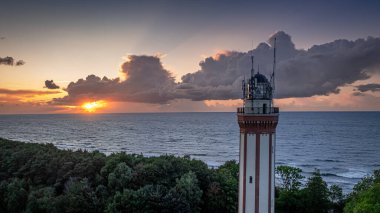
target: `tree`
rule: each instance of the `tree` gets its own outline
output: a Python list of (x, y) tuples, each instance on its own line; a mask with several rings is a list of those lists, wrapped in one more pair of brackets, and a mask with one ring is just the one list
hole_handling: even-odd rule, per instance
[(116, 167), (113, 172), (108, 175), (108, 187), (117, 191), (121, 191), (125, 188), (127, 188), (127, 186), (131, 180), (132, 178), (132, 169), (125, 164), (127, 163), (121, 162)]
[(298, 168), (283, 165), (276, 167), (276, 174), (280, 176), (280, 180), (279, 187), (276, 187), (276, 194), (275, 207), (277, 212), (284, 212), (289, 213), (304, 212), (304, 204), (302, 201), (302, 195), (300, 189), (301, 184), (301, 180), (305, 177), (301, 175), (302, 170)]
[(338, 213), (343, 212), (343, 210), (345, 202), (345, 198), (343, 194), (342, 188), (337, 185), (331, 185), (329, 191), (329, 198), (333, 212)]
[(223, 202), (224, 204), (224, 209), (228, 212), (236, 212), (237, 210), (238, 202), (239, 172), (239, 165), (234, 161), (228, 161), (218, 169), (217, 172), (221, 178), (218, 180), (220, 180), (221, 188), (225, 194), (225, 198)]
[(380, 184), (375, 184), (374, 186), (367, 190), (361, 192), (352, 200), (348, 203), (344, 209), (345, 213), (380, 213)]
[(141, 198), (143, 198), (144, 197), (139, 197), (138, 192), (133, 190), (126, 189), (121, 192), (117, 191), (110, 202), (108, 204), (106, 210), (106, 212), (112, 213), (121, 212), (146, 212), (147, 210), (145, 207), (145, 200)]
[(71, 179), (66, 184), (64, 194), (57, 197), (56, 196), (55, 211), (60, 212), (64, 211), (65, 212), (102, 212), (102, 209), (98, 200), (95, 193), (89, 184), (88, 179), (79, 180)]
[(276, 193), (278, 194), (275, 203), (276, 212), (285, 213), (301, 213), (306, 212), (305, 209), (307, 209), (303, 200), (303, 190), (285, 190), (281, 189)]
[(289, 166), (279, 166), (277, 167), (276, 168), (276, 175), (277, 173), (280, 177), (280, 187), (285, 190), (290, 191), (298, 190), (301, 185), (300, 179), (301, 180), (305, 177), (301, 175), (302, 171), (301, 169)]
[(323, 213), (328, 212), (330, 204), (329, 199), (329, 191), (327, 185), (327, 184), (322, 178), (319, 170), (317, 169), (316, 168), (311, 177), (309, 177), (305, 187), (304, 192), (303, 198), (307, 208), (305, 212), (314, 213)]
[(175, 204), (176, 202), (176, 211), (183, 212), (199, 212), (200, 210), (199, 206), (201, 203), (202, 191), (199, 187), (198, 185), (198, 181), (196, 175), (192, 172), (190, 171), (182, 176), (179, 180), (177, 180), (176, 186), (171, 190), (171, 194), (172, 192), (174, 199)]
[(351, 213), (380, 213), (380, 170), (375, 170), (373, 175), (365, 177), (359, 182), (354, 186), (353, 192), (349, 195), (348, 202), (344, 209), (344, 212)]
[(211, 178), (212, 182), (209, 183), (207, 187), (204, 191), (203, 196), (204, 205), (202, 207), (202, 212), (216, 212), (220, 213), (229, 212), (236, 212), (238, 205), (238, 174), (239, 168), (238, 164), (234, 161), (228, 161), (217, 169), (212, 173)]
[(54, 188), (50, 187), (45, 187), (43, 188), (34, 190), (29, 194), (27, 208), (26, 212), (39, 212), (44, 213), (53, 212), (55, 208), (54, 207), (54, 203), (55, 195)]
[(28, 187), (26, 182), (22, 179), (15, 178), (10, 181), (6, 188), (6, 195), (5, 200), (8, 213), (9, 212), (20, 212), (25, 209), (28, 197)]

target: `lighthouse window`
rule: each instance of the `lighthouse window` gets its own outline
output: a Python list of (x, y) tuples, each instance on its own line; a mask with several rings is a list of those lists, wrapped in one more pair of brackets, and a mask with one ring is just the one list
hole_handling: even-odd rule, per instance
[(250, 176), (249, 179), (249, 183), (252, 183), (252, 176)]

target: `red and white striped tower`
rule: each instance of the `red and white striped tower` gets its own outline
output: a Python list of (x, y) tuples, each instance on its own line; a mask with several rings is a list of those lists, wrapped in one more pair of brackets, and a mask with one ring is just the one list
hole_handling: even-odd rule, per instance
[(270, 81), (263, 75), (258, 72), (254, 75), (253, 64), (253, 55), (252, 57), (252, 66), (250, 79), (243, 81), (243, 96), (244, 106), (237, 109), (238, 122), (240, 129), (240, 157), (239, 161), (240, 165), (239, 172), (239, 213), (274, 213), (274, 177), (275, 161), (275, 146), (276, 142), (275, 134), (279, 113), (279, 108), (273, 106), (272, 100), (274, 88), (274, 70)]

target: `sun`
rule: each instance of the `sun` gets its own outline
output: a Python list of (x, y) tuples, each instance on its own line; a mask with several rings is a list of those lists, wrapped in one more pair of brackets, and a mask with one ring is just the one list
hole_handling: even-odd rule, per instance
[(81, 106), (82, 109), (87, 112), (95, 112), (97, 110), (102, 108), (106, 106), (108, 104), (105, 101), (101, 100), (100, 101), (88, 102), (86, 102), (83, 104)]

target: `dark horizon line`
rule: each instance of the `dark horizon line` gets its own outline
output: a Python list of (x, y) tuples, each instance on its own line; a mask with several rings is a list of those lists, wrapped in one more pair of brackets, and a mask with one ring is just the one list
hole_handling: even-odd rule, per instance
[[(89, 112), (77, 113), (17, 113), (1, 114), (0, 112), (0, 116), (24, 115), (97, 115), (118, 114), (160, 114), (191, 113), (237, 113), (234, 111), (201, 111), (197, 112), (189, 111), (185, 111), (183, 112), (115, 112), (99, 113), (95, 112), (87, 113)], [(367, 113), (380, 112), (380, 110), (354, 110), (328, 111), (315, 111), (309, 110), (307, 111), (280, 111), (280, 115), (282, 113), (344, 113), (348, 112), (353, 113)]]

